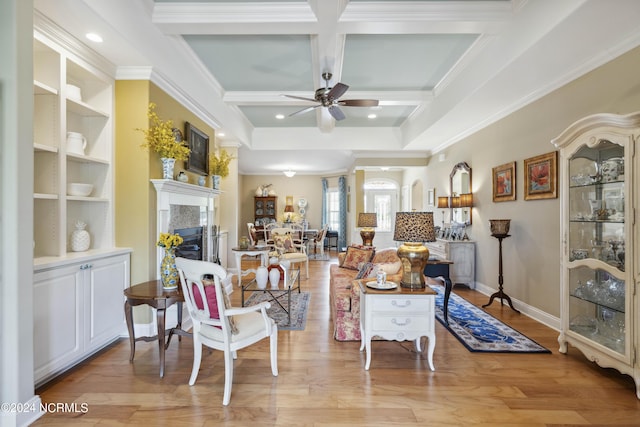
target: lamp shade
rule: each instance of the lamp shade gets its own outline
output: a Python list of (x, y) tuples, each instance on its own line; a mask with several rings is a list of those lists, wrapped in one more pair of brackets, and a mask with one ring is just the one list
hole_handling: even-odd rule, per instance
[(433, 216), (433, 212), (397, 212), (395, 221), (394, 238), (395, 241), (409, 242), (418, 243), (416, 242), (435, 241), (435, 236)]
[(375, 213), (359, 213), (357, 226), (360, 227), (377, 227), (377, 214)]
[(460, 196), (452, 196), (451, 199), (451, 207), (454, 208), (459, 208), (460, 206)]
[(449, 198), (445, 196), (446, 197), (438, 197), (438, 203), (437, 207), (440, 208), (449, 208)]
[(284, 212), (294, 212), (294, 208), (293, 205), (286, 205), (284, 209)]
[(473, 207), (473, 194), (471, 193), (465, 193), (460, 195), (460, 207)]

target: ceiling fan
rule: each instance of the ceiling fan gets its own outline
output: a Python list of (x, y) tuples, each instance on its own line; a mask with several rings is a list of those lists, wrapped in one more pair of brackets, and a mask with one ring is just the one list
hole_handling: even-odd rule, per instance
[(340, 106), (369, 107), (378, 106), (379, 100), (364, 99), (354, 100), (338, 100), (349, 88), (348, 84), (338, 83), (332, 88), (328, 86), (329, 82), (333, 75), (328, 72), (323, 72), (322, 77), (325, 81), (325, 87), (316, 90), (314, 99), (290, 95), (284, 95), (291, 98), (320, 103), (314, 106), (308, 107), (293, 113), (289, 116), (294, 116), (308, 112), (320, 107), (327, 107), (328, 111), (335, 120), (339, 121), (345, 119), (345, 115), (339, 107)]

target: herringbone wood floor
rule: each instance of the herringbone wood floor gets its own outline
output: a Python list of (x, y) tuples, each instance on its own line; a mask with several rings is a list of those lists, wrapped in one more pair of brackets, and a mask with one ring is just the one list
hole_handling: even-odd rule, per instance
[[(56, 425), (289, 426), (435, 426), (446, 425), (469, 426), (640, 425), (640, 404), (631, 378), (589, 362), (573, 347), (566, 356), (558, 353), (557, 332), (494, 302), (487, 311), (551, 350), (554, 354), (506, 354), (470, 353), (436, 321), (435, 372), (429, 372), (424, 355), (413, 352), (411, 343), (374, 342), (371, 371), (364, 371), (364, 354), (359, 351), (359, 342), (338, 342), (333, 339), (328, 302), (329, 262), (310, 261), (311, 279), (303, 281), (302, 288), (312, 293), (306, 328), (302, 331), (279, 331), (279, 377), (271, 377), (269, 365), (267, 340), (240, 352), (236, 362), (231, 402), (227, 408), (221, 405), (224, 377), (223, 360), (220, 352), (205, 352), (196, 386), (188, 386), (193, 354), (191, 340), (173, 341), (168, 351), (165, 378), (159, 378), (157, 344), (138, 342), (135, 361), (130, 364), (128, 340), (120, 340), (95, 357), (36, 391), (48, 403), (74, 402), (88, 404), (88, 413), (53, 413), (45, 415), (35, 425)], [(454, 291), (477, 305), (487, 303), (488, 297), (463, 287), (456, 287)], [(232, 301), (239, 306), (240, 292), (233, 292)]]

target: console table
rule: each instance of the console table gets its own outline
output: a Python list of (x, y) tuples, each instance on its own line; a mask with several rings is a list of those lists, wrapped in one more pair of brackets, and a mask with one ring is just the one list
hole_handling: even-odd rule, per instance
[(423, 335), (428, 338), (427, 357), (429, 368), (434, 372), (433, 357), (436, 342), (435, 331), (435, 298), (436, 292), (428, 286), (423, 289), (410, 289), (399, 286), (392, 290), (378, 290), (367, 287), (363, 281), (357, 280), (352, 285), (360, 287), (360, 319), (361, 341), (360, 351), (366, 348), (366, 357), (365, 370), (369, 370), (371, 359), (371, 341), (374, 336), (378, 336), (384, 339), (400, 341), (411, 340), (415, 341), (416, 351), (421, 352), (420, 339)]
[(463, 284), (475, 290), (475, 242), (467, 240), (454, 240), (438, 239), (433, 242), (425, 242), (425, 246), (429, 249), (430, 255), (439, 259), (452, 261), (454, 265), (450, 272), (450, 278), (453, 284)]

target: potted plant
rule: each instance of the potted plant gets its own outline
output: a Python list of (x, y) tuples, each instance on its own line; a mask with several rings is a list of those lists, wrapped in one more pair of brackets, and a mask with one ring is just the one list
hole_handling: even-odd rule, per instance
[(160, 156), (163, 166), (163, 179), (173, 179), (173, 169), (176, 160), (187, 160), (191, 150), (181, 141), (177, 141), (172, 120), (162, 121), (155, 111), (156, 104), (152, 102), (149, 105), (147, 115), (151, 123), (148, 129), (135, 129), (144, 133), (145, 141), (141, 146), (146, 149), (154, 151)]
[(225, 177), (229, 175), (229, 164), (235, 157), (229, 154), (225, 149), (221, 149), (219, 155), (212, 153), (209, 157), (209, 170), (212, 176), (212, 185), (214, 189), (219, 189), (220, 179)]

